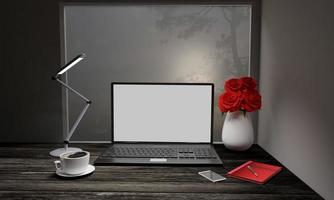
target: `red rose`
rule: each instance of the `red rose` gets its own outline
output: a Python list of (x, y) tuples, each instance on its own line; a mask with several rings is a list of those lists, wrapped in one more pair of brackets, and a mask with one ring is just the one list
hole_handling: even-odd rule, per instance
[(252, 90), (256, 88), (257, 84), (256, 80), (250, 77), (242, 77), (241, 79), (240, 77), (241, 84), (242, 82), (242, 87), (249, 90)]
[(233, 78), (231, 79), (230, 79), (225, 82), (225, 86), (224, 87), (227, 92), (236, 92), (240, 91), (242, 87), (242, 83), (239, 79)]
[(247, 111), (247, 112), (251, 112), (257, 110), (261, 108), (261, 97), (258, 91), (256, 90), (251, 90), (243, 93), (242, 103), (241, 107)]
[(229, 112), (227, 111), (233, 112), (239, 110), (241, 105), (241, 100), (242, 100), (241, 96), (241, 92), (224, 92), (219, 98), (219, 107), (222, 112)]

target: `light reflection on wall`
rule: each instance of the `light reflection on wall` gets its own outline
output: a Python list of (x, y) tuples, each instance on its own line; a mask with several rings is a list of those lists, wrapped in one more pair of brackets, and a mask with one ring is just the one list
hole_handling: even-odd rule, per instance
[(211, 72), (210, 74), (209, 72), (213, 70), (213, 64), (211, 60), (206, 59), (208, 52), (205, 50), (200, 49), (202, 48), (192, 48), (186, 51), (185, 52), (185, 53), (174, 57), (172, 64), (173, 62), (175, 67), (174, 70), (176, 71), (172, 72), (172, 74), (183, 75), (181, 76), (177, 76), (177, 81), (188, 82), (211, 82), (213, 81)]

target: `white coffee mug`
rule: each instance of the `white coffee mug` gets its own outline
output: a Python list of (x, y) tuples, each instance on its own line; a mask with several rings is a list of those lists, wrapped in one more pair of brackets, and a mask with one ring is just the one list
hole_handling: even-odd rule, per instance
[[(54, 162), (57, 170), (59, 170), (63, 173), (70, 174), (78, 174), (82, 173), (86, 171), (89, 163), (90, 153), (86, 151), (81, 151), (77, 152), (66, 152), (60, 155), (60, 160), (57, 160)], [(78, 153), (85, 154), (85, 155), (78, 157), (71, 157), (71, 155), (78, 155)]]

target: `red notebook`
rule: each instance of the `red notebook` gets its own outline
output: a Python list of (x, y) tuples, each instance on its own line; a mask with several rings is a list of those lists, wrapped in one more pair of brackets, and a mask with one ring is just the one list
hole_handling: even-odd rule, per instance
[(263, 184), (265, 183), (271, 178), (282, 170), (282, 167), (261, 163), (259, 162), (249, 161), (234, 169), (227, 173), (228, 176), (235, 178), (252, 182), (259, 184)]

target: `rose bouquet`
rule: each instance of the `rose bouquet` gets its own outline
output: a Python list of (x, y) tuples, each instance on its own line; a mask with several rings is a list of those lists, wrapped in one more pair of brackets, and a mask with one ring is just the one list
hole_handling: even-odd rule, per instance
[(261, 97), (257, 89), (257, 84), (256, 80), (250, 77), (242, 77), (240, 78), (233, 78), (226, 81), (224, 86), (225, 90), (219, 97), (219, 107), (222, 112), (234, 112), (239, 110), (244, 112), (250, 112), (255, 111), (261, 108)]

